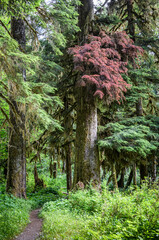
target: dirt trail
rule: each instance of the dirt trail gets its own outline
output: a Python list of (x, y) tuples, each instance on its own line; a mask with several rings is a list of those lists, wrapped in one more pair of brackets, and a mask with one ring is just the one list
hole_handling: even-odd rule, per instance
[(31, 221), (20, 235), (15, 238), (14, 240), (34, 240), (38, 239), (38, 238), (40, 235), (40, 233), (42, 225), (42, 219), (39, 219), (38, 216), (40, 209), (35, 209), (37, 210), (33, 210), (30, 215), (30, 221)]

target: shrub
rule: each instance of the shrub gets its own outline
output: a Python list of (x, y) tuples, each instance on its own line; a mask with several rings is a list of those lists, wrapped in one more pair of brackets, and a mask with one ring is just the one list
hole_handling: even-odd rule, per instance
[(42, 215), (45, 220), (43, 229), (44, 231), (44, 239), (48, 240), (55, 239), (61, 239), (100, 240), (117, 240), (138, 239), (142, 240), (153, 239), (159, 239), (159, 203), (158, 199), (159, 199), (158, 189), (150, 189), (144, 184), (143, 187), (135, 190), (131, 188), (126, 192), (111, 192), (104, 188), (101, 194), (95, 190), (91, 191), (89, 190), (79, 191), (70, 194), (69, 199), (46, 203), (43, 208)]

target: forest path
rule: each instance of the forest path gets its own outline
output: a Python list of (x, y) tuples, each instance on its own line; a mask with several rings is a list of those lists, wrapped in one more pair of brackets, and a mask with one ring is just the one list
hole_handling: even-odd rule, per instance
[(33, 210), (30, 214), (30, 222), (26, 227), (22, 233), (13, 240), (38, 240), (39, 237), (41, 232), (42, 222), (42, 218), (41, 220), (38, 216), (40, 209), (35, 209), (37, 210)]

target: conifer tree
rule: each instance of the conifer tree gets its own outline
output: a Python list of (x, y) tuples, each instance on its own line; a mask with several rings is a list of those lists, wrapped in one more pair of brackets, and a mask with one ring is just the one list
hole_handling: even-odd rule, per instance
[(102, 31), (99, 36), (89, 36), (87, 42), (82, 46), (77, 46), (71, 49), (70, 52), (74, 57), (74, 62), (75, 68), (80, 74), (77, 83), (78, 87), (77, 98), (77, 118), (76, 141), (76, 159), (75, 166), (74, 185), (80, 181), (87, 185), (91, 180), (94, 184), (98, 184), (100, 180), (99, 173), (99, 160), (96, 146), (97, 136), (97, 103), (96, 98), (97, 96), (102, 99), (105, 94), (106, 103), (109, 103), (114, 100), (119, 101), (123, 96), (123, 92), (126, 91), (126, 87), (129, 87), (120, 75), (127, 72), (126, 65), (128, 60), (133, 62), (135, 67), (135, 63), (134, 59), (138, 56), (138, 52), (142, 52), (141, 48), (133, 46), (133, 43), (124, 32), (107, 35)]

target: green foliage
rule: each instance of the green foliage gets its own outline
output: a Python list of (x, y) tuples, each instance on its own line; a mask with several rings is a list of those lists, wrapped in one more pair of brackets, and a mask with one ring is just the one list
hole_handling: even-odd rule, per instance
[(0, 194), (0, 239), (6, 240), (11, 239), (16, 235), (20, 233), (20, 232), (25, 226), (29, 221), (29, 212), (31, 208), (31, 203), (32, 202), (21, 199), (18, 199), (12, 196), (9, 196), (4, 194)]
[[(120, 153), (124, 156), (130, 158), (145, 158), (155, 152), (157, 153), (158, 147), (159, 132), (158, 125), (159, 118), (154, 116), (147, 116), (145, 117), (135, 117), (130, 119), (126, 119), (122, 121), (114, 123), (110, 123), (106, 125), (106, 127), (102, 131), (109, 134), (109, 136), (104, 139), (99, 141), (99, 146), (102, 148), (109, 150), (116, 151)], [(128, 155), (131, 153), (131, 156)]]
[[(55, 239), (69, 239), (92, 240), (97, 240), (101, 239), (106, 240), (120, 239), (118, 240), (135, 239), (157, 239), (159, 235), (159, 221), (158, 223), (159, 213), (157, 210), (159, 206), (158, 195), (158, 189), (154, 188), (148, 189), (146, 184), (140, 189), (136, 189), (134, 192), (131, 188), (127, 193), (123, 193), (115, 192), (117, 193), (110, 192), (105, 188), (101, 194), (94, 192), (90, 194), (90, 190), (86, 191), (80, 191), (69, 196), (68, 200), (59, 201), (46, 203), (43, 208), (41, 214), (44, 219), (43, 234), (43, 239), (48, 240)], [(92, 201), (97, 206), (90, 211), (89, 205)], [(98, 207), (99, 201), (100, 203), (100, 207)], [(73, 208), (69, 207), (73, 206)]]

